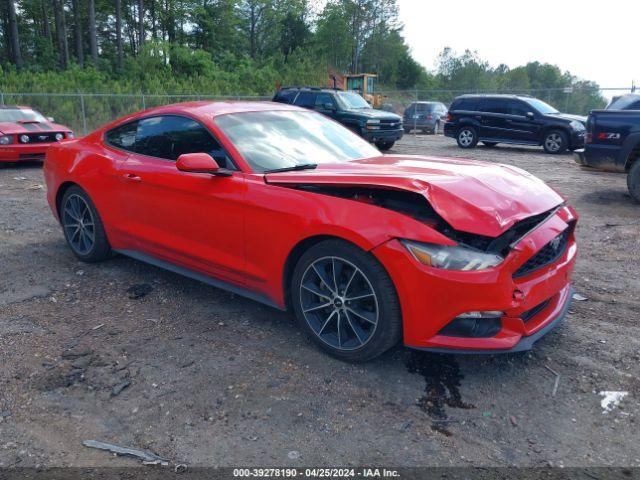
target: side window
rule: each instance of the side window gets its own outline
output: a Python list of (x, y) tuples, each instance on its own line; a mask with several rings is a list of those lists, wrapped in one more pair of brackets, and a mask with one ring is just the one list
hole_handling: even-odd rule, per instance
[(506, 102), (501, 99), (491, 98), (487, 98), (482, 101), (480, 110), (483, 112), (492, 113), (503, 114), (507, 113)]
[(320, 108), (321, 109), (325, 109), (325, 105), (329, 104), (332, 105), (332, 108), (335, 107), (335, 103), (331, 94), (327, 93), (318, 93), (316, 96), (315, 102), (315, 106)]
[(175, 115), (169, 115), (148, 118), (139, 121), (135, 147), (137, 153), (163, 159), (175, 161), (181, 154), (202, 152), (211, 154), (222, 168), (230, 168), (231, 166), (219, 143), (204, 126), (192, 119)]
[(274, 99), (275, 102), (285, 103), (288, 104), (292, 104), (297, 93), (297, 90), (281, 90), (279, 91), (278, 91)]
[(532, 110), (529, 106), (529, 108), (522, 102), (514, 100), (508, 102), (507, 107), (507, 113), (511, 115), (526, 116), (527, 112)]
[(107, 132), (105, 136), (106, 142), (114, 147), (126, 150), (133, 151), (137, 132), (138, 122), (134, 121), (118, 127)]
[(640, 100), (638, 100), (630, 105), (627, 109), (630, 110), (640, 110)]
[(475, 111), (479, 111), (479, 107), (480, 99), (476, 98), (465, 98), (453, 102), (451, 110)]
[(314, 108), (315, 102), (316, 94), (312, 92), (302, 91), (298, 96), (295, 101), (295, 105), (305, 108)]

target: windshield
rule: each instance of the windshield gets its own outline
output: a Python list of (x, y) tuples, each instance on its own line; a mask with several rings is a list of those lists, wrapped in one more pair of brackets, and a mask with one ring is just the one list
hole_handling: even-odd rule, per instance
[(605, 109), (612, 110), (621, 110), (628, 109), (633, 105), (636, 101), (640, 102), (640, 95), (632, 94), (628, 94), (622, 96), (616, 97), (615, 96), (611, 103)]
[(255, 172), (285, 168), (312, 163), (317, 164), (340, 163), (355, 159), (381, 155), (379, 151), (361, 138), (335, 122), (319, 114), (312, 112), (283, 111), (251, 112), (223, 115), (216, 118), (215, 122), (234, 145)]
[(341, 104), (342, 108), (351, 109), (358, 109), (371, 108), (364, 98), (358, 94), (353, 92), (337, 92), (337, 98)]
[(556, 114), (560, 112), (554, 108), (546, 103), (538, 99), (532, 98), (525, 98), (523, 100), (535, 109), (542, 114)]
[(0, 122), (13, 122), (24, 121), (47, 122), (44, 116), (37, 112), (31, 109), (26, 109), (12, 108), (8, 109), (0, 109)]

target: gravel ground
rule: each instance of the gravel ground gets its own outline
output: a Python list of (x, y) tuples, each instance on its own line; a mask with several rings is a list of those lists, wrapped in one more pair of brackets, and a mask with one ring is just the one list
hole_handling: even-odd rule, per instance
[[(528, 353), (497, 356), (454, 356), (416, 353), (400, 347), (368, 365), (350, 365), (325, 356), (305, 340), (289, 315), (124, 257), (93, 265), (79, 263), (68, 249), (45, 201), (40, 165), (0, 166), (0, 466), (134, 466), (137, 462), (81, 446), (85, 438), (148, 449), (172, 460), (194, 466), (273, 465), (376, 465), (413, 466), (431, 465), (536, 466), (640, 466), (640, 326), (637, 319), (640, 308), (640, 209), (627, 194), (624, 176), (580, 169), (569, 155), (547, 156), (538, 149), (506, 147), (459, 150), (453, 140), (438, 136), (408, 135), (391, 152), (464, 157), (514, 164), (534, 173), (564, 194), (582, 215), (578, 233), (581, 251), (574, 278), (575, 288), (588, 300), (574, 303), (565, 323)], [(629, 393), (611, 413), (603, 413), (599, 391), (624, 391)], [(556, 378), (551, 369), (560, 375), (556, 395), (552, 395)]]

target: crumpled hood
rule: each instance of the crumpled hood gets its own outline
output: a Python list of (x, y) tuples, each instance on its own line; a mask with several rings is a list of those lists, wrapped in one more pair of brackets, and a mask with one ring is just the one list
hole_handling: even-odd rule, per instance
[(343, 163), (318, 165), (317, 169), (267, 174), (266, 181), (271, 184), (313, 184), (378, 187), (400, 189), (422, 194), (438, 214), (457, 230), (493, 237), (498, 236), (520, 220), (550, 210), (563, 203), (564, 199), (541, 180), (519, 168), (505, 165), (453, 158), (388, 155)]
[(26, 123), (18, 122), (0, 122), (0, 134), (20, 134), (27, 133), (50, 132), (67, 132), (72, 130), (70, 128), (59, 124), (48, 122), (24, 122)]

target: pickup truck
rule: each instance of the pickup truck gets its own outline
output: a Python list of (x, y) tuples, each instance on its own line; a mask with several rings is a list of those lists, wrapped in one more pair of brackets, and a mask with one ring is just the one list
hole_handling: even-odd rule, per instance
[(640, 149), (640, 110), (611, 110), (594, 110), (590, 112), (586, 124), (585, 148), (574, 151), (574, 159), (579, 164), (603, 170), (627, 173), (627, 182), (630, 194), (636, 201), (640, 202)]
[(394, 113), (373, 109), (362, 96), (355, 92), (315, 87), (282, 87), (274, 96), (273, 101), (297, 106), (317, 111), (335, 120), (370, 142), (375, 144), (382, 152), (390, 149), (396, 141), (402, 138), (404, 132), (402, 118)]

